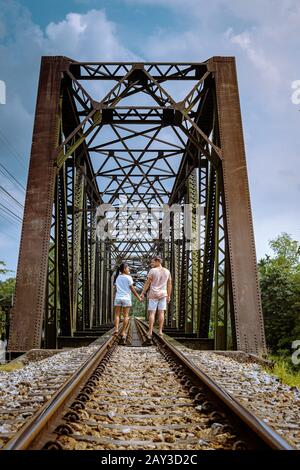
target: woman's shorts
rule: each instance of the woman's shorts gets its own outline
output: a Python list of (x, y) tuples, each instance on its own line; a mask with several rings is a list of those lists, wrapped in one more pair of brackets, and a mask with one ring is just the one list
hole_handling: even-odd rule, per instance
[(132, 305), (132, 304), (131, 300), (127, 299), (119, 298), (115, 298), (114, 305), (114, 306), (131, 307)]
[(160, 299), (149, 299), (148, 302), (148, 310), (155, 310), (157, 309), (162, 310), (166, 310), (167, 306), (166, 297), (164, 297)]

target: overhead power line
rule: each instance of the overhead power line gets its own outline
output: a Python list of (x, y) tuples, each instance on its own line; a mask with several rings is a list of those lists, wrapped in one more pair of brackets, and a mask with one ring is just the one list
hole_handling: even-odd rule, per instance
[(6, 146), (12, 155), (14, 155), (14, 156), (25, 170), (27, 170), (24, 160), (22, 157), (11, 142), (10, 141), (3, 133), (0, 129), (0, 138), (1, 140)]
[(22, 218), (17, 215), (12, 211), (1, 203), (0, 204), (0, 209), (5, 212), (9, 215), (14, 219), (18, 221), (18, 222), (22, 222)]
[(24, 209), (24, 205), (17, 200), (14, 196), (1, 185), (0, 186), (0, 191), (4, 193), (16, 203), (22, 210)]
[[(18, 240), (13, 233), (10, 233), (3, 229), (3, 227), (1, 223), (0, 226), (0, 233), (2, 233), (10, 237), (14, 238), (14, 240), (18, 241)], [(5, 221), (3, 222), (8, 222), (14, 225), (16, 223), (14, 222), (13, 222), (7, 218), (2, 214), (0, 214), (0, 220)]]
[[(19, 188), (20, 186), (22, 190), (25, 191), (25, 187), (10, 173), (1, 162), (0, 165), (0, 173), (2, 174), (12, 182), (18, 184)], [(6, 173), (3, 173), (4, 172)]]

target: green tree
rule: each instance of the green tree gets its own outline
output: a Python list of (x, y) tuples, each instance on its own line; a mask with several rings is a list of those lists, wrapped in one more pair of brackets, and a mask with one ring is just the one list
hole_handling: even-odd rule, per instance
[(5, 262), (0, 260), (0, 274), (8, 274), (6, 273), (10, 271), (6, 268), (6, 266)]
[(0, 304), (3, 303), (10, 303), (12, 299), (13, 293), (14, 295), (15, 285), (15, 278), (10, 277), (12, 278), (9, 278), (4, 281), (0, 281)]
[[(0, 281), (0, 304), (1, 302), (2, 301), (7, 301), (5, 300), (11, 301), (12, 296), (14, 292), (15, 286), (15, 278), (9, 278), (3, 281)], [(2, 274), (6, 274), (13, 271), (6, 268), (6, 266), (5, 262), (0, 260), (0, 275)]]
[(292, 340), (300, 339), (300, 250), (299, 243), (292, 239), (288, 233), (283, 233), (276, 238), (270, 241), (269, 244), (273, 252), (272, 256), (267, 255), (258, 262), (263, 311), (265, 324), (267, 346), (272, 353), (283, 354), (289, 354), (291, 351)]
[[(14, 293), (15, 287), (15, 278), (12, 277), (0, 282), (0, 340), (4, 340), (6, 336), (7, 317), (8, 309), (12, 302), (12, 298)], [(0, 274), (6, 274), (11, 271), (7, 269), (5, 263), (2, 261), (0, 261)]]

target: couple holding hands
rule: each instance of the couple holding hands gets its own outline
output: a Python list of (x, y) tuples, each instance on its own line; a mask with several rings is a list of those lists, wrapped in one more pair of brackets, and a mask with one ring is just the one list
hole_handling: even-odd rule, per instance
[(158, 334), (162, 336), (162, 330), (164, 322), (164, 312), (166, 309), (166, 304), (170, 302), (172, 286), (171, 275), (169, 270), (162, 266), (162, 259), (158, 256), (151, 258), (151, 267), (142, 291), (140, 296), (133, 285), (133, 280), (131, 276), (128, 264), (122, 263), (118, 268), (115, 276), (114, 285), (116, 291), (114, 304), (115, 308), (115, 319), (114, 323), (115, 329), (115, 335), (118, 335), (118, 331), (121, 311), (123, 308), (123, 313), (124, 319), (121, 334), (121, 344), (126, 345), (126, 330), (129, 320), (129, 312), (132, 305), (131, 296), (132, 292), (141, 303), (144, 300), (146, 292), (148, 292), (148, 304), (149, 326), (148, 339), (151, 343), (156, 311), (158, 312), (158, 323), (159, 329)]

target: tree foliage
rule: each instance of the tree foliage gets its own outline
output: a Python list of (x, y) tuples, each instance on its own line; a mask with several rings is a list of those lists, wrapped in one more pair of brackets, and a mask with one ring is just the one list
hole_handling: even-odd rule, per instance
[(15, 285), (15, 278), (9, 278), (4, 281), (0, 281), (0, 298), (1, 302), (0, 303), (10, 303), (12, 299), (13, 293), (14, 295)]
[(5, 274), (10, 270), (6, 269), (6, 265), (5, 262), (0, 260), (0, 274)]
[[(15, 278), (12, 277), (0, 282), (0, 304), (4, 302), (4, 303), (11, 302), (12, 297), (14, 293), (15, 287)], [(0, 260), (0, 274), (6, 274), (10, 272), (12, 271), (8, 269), (7, 270), (5, 262)]]
[(267, 346), (272, 353), (283, 354), (289, 354), (292, 350), (292, 341), (300, 339), (300, 250), (299, 243), (292, 239), (288, 233), (283, 233), (276, 238), (270, 241), (269, 244), (273, 252), (272, 256), (267, 255), (258, 262), (263, 311), (265, 324)]

